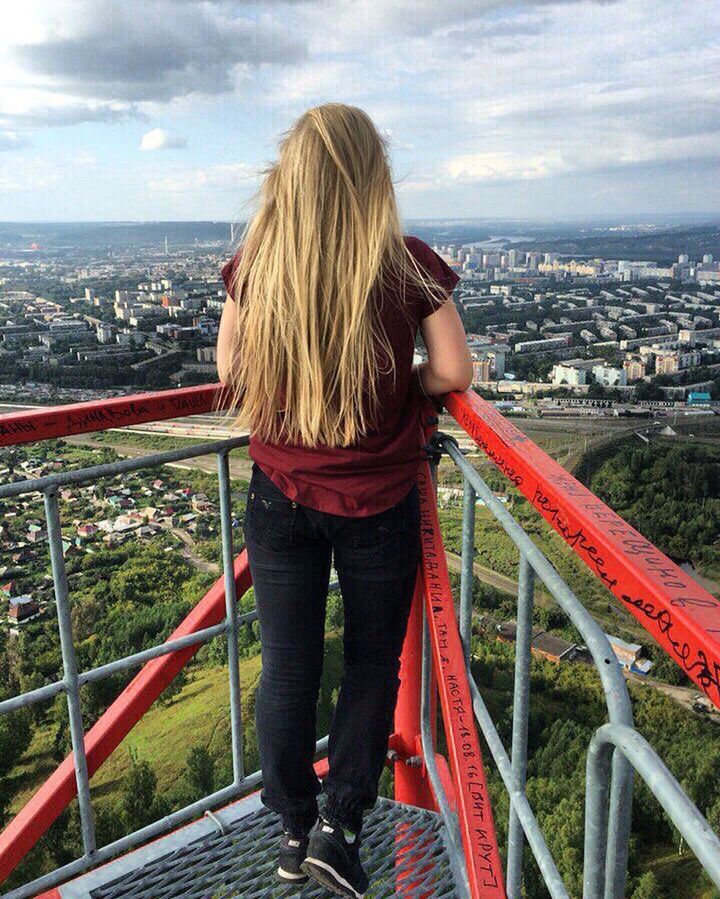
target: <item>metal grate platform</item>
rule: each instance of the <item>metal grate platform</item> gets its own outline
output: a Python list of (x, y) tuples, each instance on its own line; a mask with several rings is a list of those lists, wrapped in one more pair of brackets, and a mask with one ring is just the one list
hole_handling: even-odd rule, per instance
[[(94, 899), (229, 899), (236, 896), (245, 899), (267, 899), (293, 896), (302, 899), (327, 899), (329, 891), (316, 885), (300, 888), (281, 885), (275, 880), (277, 845), (281, 832), (278, 817), (263, 808), (241, 817), (224, 827), (225, 835), (218, 830), (170, 851), (148, 863), (141, 851), (125, 857), (125, 866), (137, 854), (137, 866), (111, 881), (113, 864), (96, 871), (93, 879), (107, 882), (91, 886), (84, 895)], [(459, 895), (446, 846), (446, 836), (441, 817), (436, 813), (380, 798), (364, 825), (361, 856), (371, 881), (367, 899), (401, 896), (405, 899), (456, 899)]]

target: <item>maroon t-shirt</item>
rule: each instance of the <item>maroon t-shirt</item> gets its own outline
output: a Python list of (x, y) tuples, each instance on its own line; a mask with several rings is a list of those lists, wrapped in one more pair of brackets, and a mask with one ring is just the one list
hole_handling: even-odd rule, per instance
[[(262, 470), (288, 498), (316, 510), (339, 515), (360, 517), (378, 513), (396, 504), (406, 496), (414, 482), (422, 451), (419, 411), (421, 395), (411, 374), (416, 335), (420, 321), (438, 309), (439, 304), (417, 289), (406, 288), (403, 309), (399, 291), (391, 286), (384, 288), (379, 308), (381, 320), (394, 353), (395, 373), (380, 373), (377, 386), (379, 401), (376, 428), (351, 447), (331, 447), (321, 445), (312, 448), (284, 442), (268, 443), (251, 436), (249, 454)], [(406, 245), (420, 265), (450, 294), (460, 278), (427, 244), (415, 237), (406, 236)], [(237, 261), (237, 255), (222, 267), (222, 277), (228, 289)]]

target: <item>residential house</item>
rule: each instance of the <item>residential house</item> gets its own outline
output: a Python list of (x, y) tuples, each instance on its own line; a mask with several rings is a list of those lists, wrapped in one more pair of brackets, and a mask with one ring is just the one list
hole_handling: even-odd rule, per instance
[[(541, 628), (535, 627), (532, 632), (531, 651), (535, 654), (555, 663), (573, 660), (578, 657), (581, 649), (578, 645), (549, 633)], [(515, 643), (517, 626), (515, 621), (507, 621), (495, 626), (497, 638), (503, 642)]]
[(77, 529), (77, 536), (83, 540), (91, 539), (96, 535), (100, 529), (96, 524), (92, 523), (81, 524)]
[(39, 603), (28, 594), (26, 594), (9, 599), (8, 622), (12, 624), (20, 624), (38, 617), (40, 610)]
[(646, 676), (654, 664), (650, 659), (642, 658), (643, 648), (640, 644), (627, 642), (610, 634), (606, 634), (615, 655), (618, 661), (623, 668), (634, 673)]

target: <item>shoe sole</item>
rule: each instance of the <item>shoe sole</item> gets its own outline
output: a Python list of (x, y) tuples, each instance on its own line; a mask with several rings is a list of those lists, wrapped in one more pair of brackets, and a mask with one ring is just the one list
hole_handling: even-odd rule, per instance
[(336, 894), (354, 899), (363, 899), (365, 893), (359, 892), (328, 863), (316, 858), (307, 857), (301, 867), (309, 876)]
[(285, 883), (303, 883), (308, 881), (308, 875), (302, 872), (298, 873), (294, 873), (286, 871), (280, 867), (277, 870), (277, 879)]

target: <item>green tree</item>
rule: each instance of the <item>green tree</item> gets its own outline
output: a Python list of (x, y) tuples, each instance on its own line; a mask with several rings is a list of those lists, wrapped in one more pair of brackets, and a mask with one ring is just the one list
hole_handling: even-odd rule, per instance
[(636, 888), (631, 895), (631, 899), (663, 899), (664, 894), (660, 888), (655, 875), (652, 871), (647, 871), (637, 882)]
[(11, 787), (6, 776), (14, 766), (28, 747), (32, 736), (31, 715), (27, 709), (23, 709), (0, 717), (0, 825), (4, 825), (7, 812), (7, 807), (11, 798)]
[(192, 749), (188, 756), (185, 775), (190, 794), (190, 801), (194, 801), (209, 795), (214, 791), (215, 777), (215, 763), (207, 749), (201, 746), (197, 746)]
[(150, 764), (146, 761), (138, 761), (134, 753), (131, 756), (131, 766), (122, 781), (120, 807), (126, 828), (129, 832), (139, 829), (152, 823), (165, 815), (169, 809), (165, 800), (157, 796), (157, 778)]
[(187, 670), (184, 666), (176, 675), (160, 696), (158, 700), (161, 705), (170, 705), (175, 697), (179, 695), (188, 682)]

